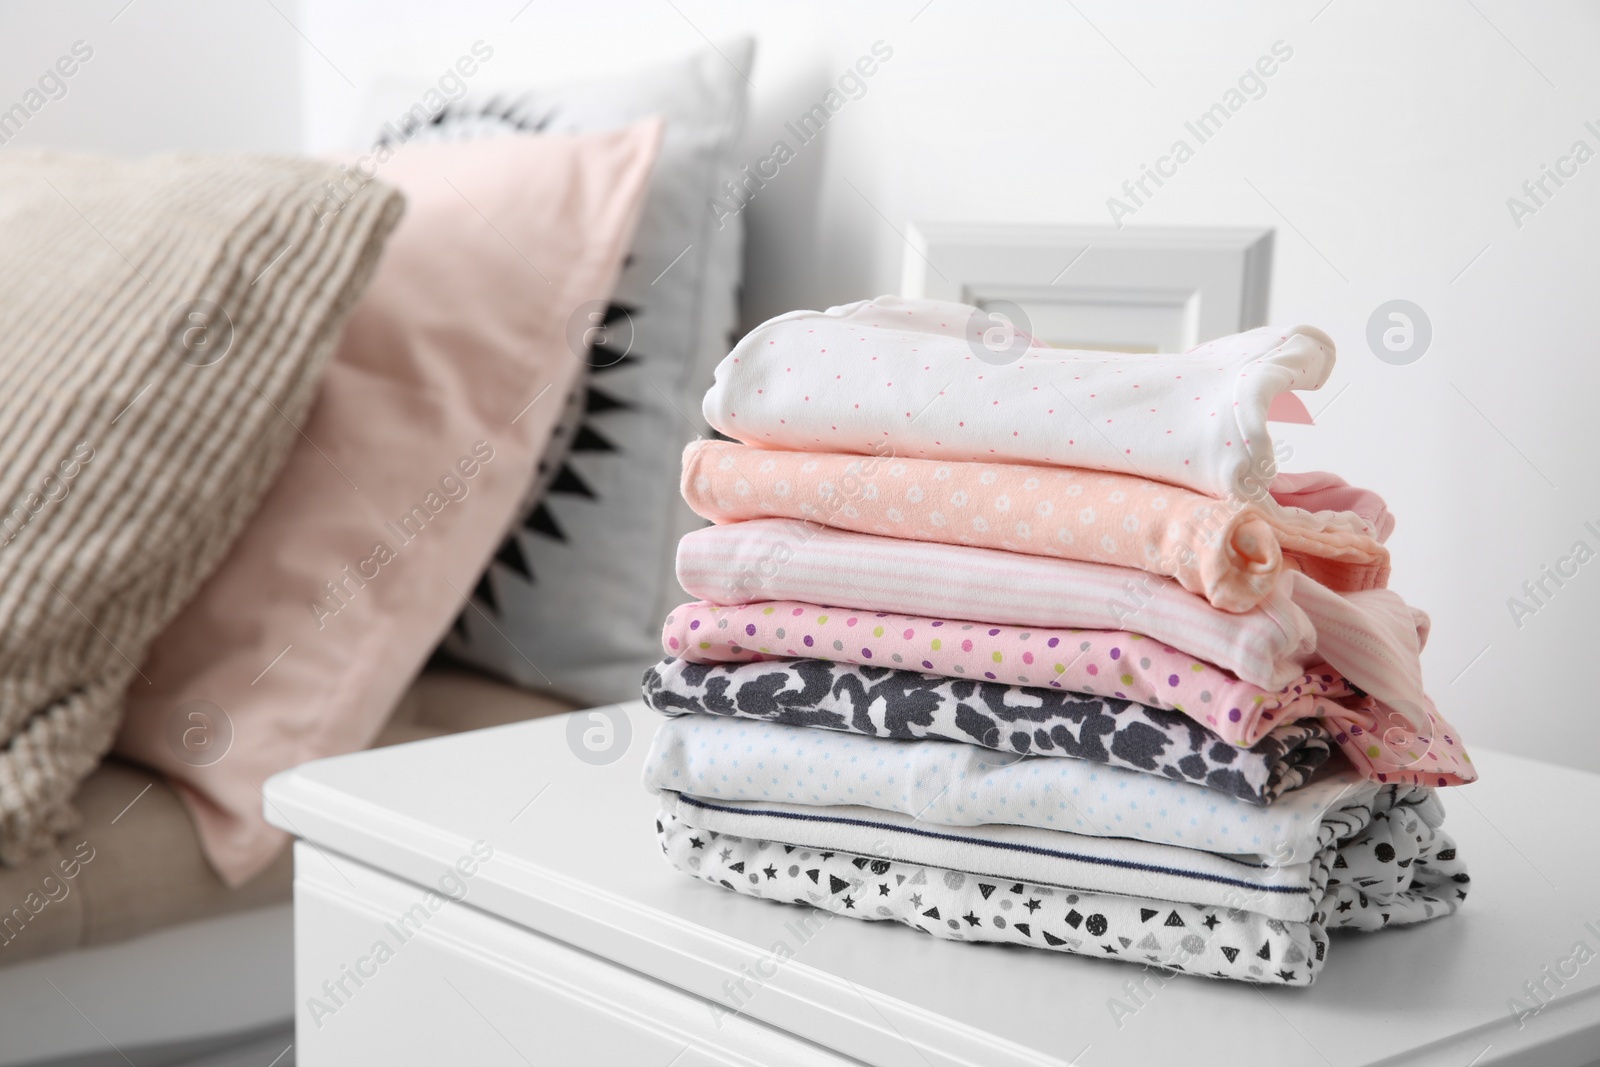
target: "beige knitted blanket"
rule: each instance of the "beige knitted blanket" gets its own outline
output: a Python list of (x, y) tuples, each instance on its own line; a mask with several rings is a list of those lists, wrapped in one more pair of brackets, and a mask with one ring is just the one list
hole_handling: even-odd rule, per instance
[(338, 172), (332, 165), (271, 157), (182, 156), (130, 161), (9, 151), (0, 158), (0, 862), (17, 863), (73, 824), (70, 797), (112, 744), (124, 691), (142, 683), (138, 668), (148, 645), (222, 558), (289, 454), (343, 319), (367, 281), (403, 206), (398, 192), (372, 183), (335, 215), (312, 210)]

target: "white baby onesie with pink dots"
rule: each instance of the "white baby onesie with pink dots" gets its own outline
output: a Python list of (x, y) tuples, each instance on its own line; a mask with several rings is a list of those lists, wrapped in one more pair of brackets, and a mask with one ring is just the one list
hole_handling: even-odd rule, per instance
[(1332, 340), (1312, 326), (1264, 327), (1205, 343), (1183, 354), (1134, 354), (1056, 349), (996, 334), (993, 318), (967, 305), (887, 296), (821, 311), (797, 311), (774, 318), (751, 331), (720, 364), (702, 409), (711, 427), (756, 447), (1060, 465), (1126, 473), (1184, 486), (1212, 496), (1262, 497), (1277, 468), (1266, 423), (1273, 398), (1286, 391), (1318, 389), (1330, 375), (1336, 357)]

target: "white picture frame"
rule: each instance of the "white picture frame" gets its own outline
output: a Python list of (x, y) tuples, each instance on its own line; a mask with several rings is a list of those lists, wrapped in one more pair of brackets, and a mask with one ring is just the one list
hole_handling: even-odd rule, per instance
[(1210, 339), (1263, 325), (1267, 321), (1273, 240), (1271, 228), (1039, 226), (1035, 225), (916, 222), (910, 227), (902, 277), (902, 296), (950, 300), (986, 307), (1004, 300), (1022, 309), (1026, 322), (1018, 323), (1039, 339), (1057, 347), (1137, 352), (1181, 352)]

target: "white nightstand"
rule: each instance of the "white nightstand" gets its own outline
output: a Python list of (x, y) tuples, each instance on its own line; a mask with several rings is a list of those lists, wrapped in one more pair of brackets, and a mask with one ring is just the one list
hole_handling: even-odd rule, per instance
[[(893, 1064), (1228, 1064), (1585, 1065), (1600, 1059), (1600, 958), (1570, 964), (1579, 941), (1600, 953), (1600, 863), (1591, 822), (1600, 805), (1600, 777), (1497, 753), (1477, 752), (1483, 782), (1447, 793), (1450, 828), (1474, 871), (1473, 891), (1460, 915), (1418, 927), (1336, 938), (1319, 984), (1304, 991), (1180, 977), (1131, 1001), (1126, 984), (1145, 972), (1124, 964), (1016, 949), (938, 941), (904, 927), (829, 918), (804, 908), (749, 900), (668, 869), (653, 836), (654, 801), (639, 785), (640, 767), (658, 716), (635, 703), (315, 762), (273, 779), (266, 788), (268, 819), (296, 836), (297, 1061), (305, 1067), (414, 1064)], [(1531, 1003), (1524, 982), (1543, 982), (1553, 1000), (1519, 1027), (1507, 1001)], [(1137, 1011), (1112, 1013), (1113, 999)]]

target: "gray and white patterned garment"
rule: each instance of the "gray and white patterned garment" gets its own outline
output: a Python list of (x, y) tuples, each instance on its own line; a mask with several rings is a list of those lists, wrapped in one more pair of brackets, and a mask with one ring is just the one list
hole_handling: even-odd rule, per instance
[(1184, 714), (1113, 698), (923, 674), (918, 672), (802, 659), (785, 659), (742, 664), (697, 664), (669, 658), (646, 671), (643, 683), (644, 702), (663, 715), (705, 714), (745, 718), (888, 738), (950, 740), (1023, 755), (1060, 756), (1136, 770), (1196, 784), (1256, 804), (1267, 804), (1305, 784), (1333, 753), (1332, 742), (1320, 723), (1308, 719), (1278, 727), (1248, 750), (1228, 743)]

